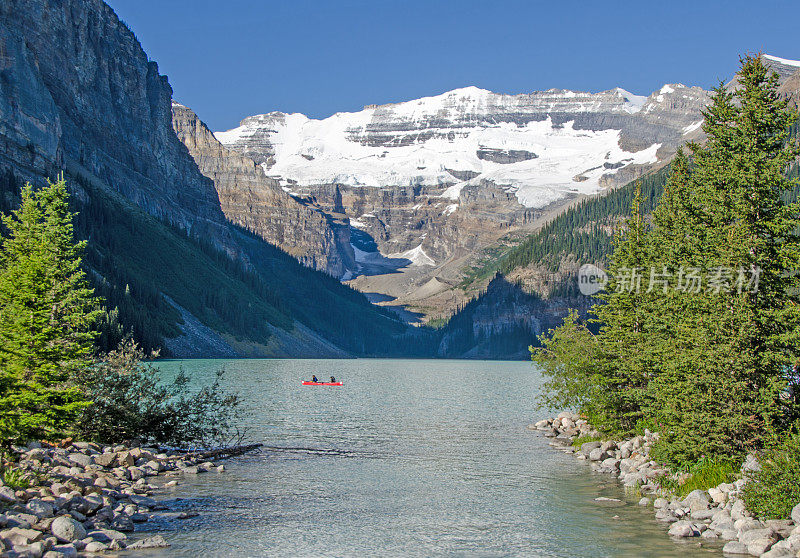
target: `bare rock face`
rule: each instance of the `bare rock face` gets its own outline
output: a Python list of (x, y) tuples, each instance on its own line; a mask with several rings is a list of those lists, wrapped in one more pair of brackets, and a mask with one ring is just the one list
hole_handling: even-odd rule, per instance
[(173, 128), (205, 176), (213, 181), (223, 212), (228, 220), (250, 231), (294, 256), (306, 265), (326, 272), (338, 278), (356, 267), (347, 224), (321, 212), (311, 205), (303, 204), (283, 191), (276, 180), (267, 177), (259, 166), (251, 159), (223, 146), (193, 111), (177, 103), (172, 103)]
[(228, 244), (222, 224), (224, 219), (213, 183), (200, 173), (171, 128), (171, 88), (166, 77), (159, 74), (157, 64), (149, 60), (135, 37), (109, 6), (99, 0), (7, 0), (0, 5), (0, 145), (0, 161), (25, 173), (42, 176), (51, 175), (63, 167), (81, 169), (109, 185), (151, 214), (186, 229), (192, 228), (220, 246)]

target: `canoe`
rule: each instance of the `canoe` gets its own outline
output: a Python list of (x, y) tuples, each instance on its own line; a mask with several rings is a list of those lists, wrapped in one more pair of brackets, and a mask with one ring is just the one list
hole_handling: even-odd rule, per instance
[(320, 382), (304, 381), (303, 380), (302, 385), (313, 386), (341, 386), (344, 384), (341, 382)]

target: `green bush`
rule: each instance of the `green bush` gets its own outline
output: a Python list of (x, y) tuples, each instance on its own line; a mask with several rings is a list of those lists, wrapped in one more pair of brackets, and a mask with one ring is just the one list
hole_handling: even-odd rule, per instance
[(796, 428), (780, 439), (776, 439), (763, 451), (759, 454), (760, 471), (748, 473), (748, 481), (743, 490), (742, 496), (748, 510), (757, 516), (769, 519), (789, 519), (793, 507), (800, 502), (800, 434)]
[(183, 447), (209, 447), (229, 444), (242, 438), (237, 428), (241, 401), (238, 395), (226, 394), (221, 386), (224, 371), (218, 371), (215, 382), (193, 393), (190, 385), (191, 378), (182, 371), (169, 383), (162, 382), (160, 372), (152, 364), (144, 362), (145, 353), (131, 339), (125, 339), (118, 349), (103, 356), (95, 365), (84, 370), (78, 378), (86, 397), (92, 404), (81, 416), (77, 424), (77, 432), (80, 437), (103, 443), (113, 443), (134, 441)]
[(737, 470), (736, 462), (729, 460), (714, 458), (702, 458), (701, 460), (678, 471), (680, 479), (686, 472), (688, 474), (681, 483), (677, 478), (665, 477), (660, 481), (660, 486), (682, 498), (697, 489), (704, 490), (733, 481)]

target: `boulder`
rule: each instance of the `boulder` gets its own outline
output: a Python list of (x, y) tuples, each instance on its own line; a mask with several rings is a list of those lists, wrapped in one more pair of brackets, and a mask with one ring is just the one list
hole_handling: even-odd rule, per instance
[(93, 540), (109, 544), (113, 541), (123, 541), (127, 539), (127, 536), (121, 532), (109, 529), (100, 529), (89, 532), (87, 536)]
[(126, 549), (137, 549), (160, 548), (165, 548), (171, 546), (160, 534), (155, 536), (146, 538), (127, 545)]
[(12, 504), (16, 503), (17, 499), (14, 490), (7, 486), (2, 486), (0, 489), (0, 503), (7, 504)]
[(54, 513), (54, 507), (52, 503), (36, 498), (28, 501), (26, 507), (31, 513), (39, 518), (44, 518), (53, 517)]
[(724, 555), (749, 555), (748, 547), (742, 543), (735, 540), (731, 540), (725, 544), (722, 550)]
[(116, 453), (105, 453), (98, 455), (94, 457), (94, 463), (101, 466), (105, 468), (110, 467), (114, 462), (116, 458)]
[(41, 540), (43, 536), (41, 532), (32, 529), (13, 527), (13, 528), (0, 531), (0, 538), (10, 542), (13, 546), (28, 545), (34, 542)]
[(672, 536), (679, 537), (692, 537), (700, 535), (700, 531), (695, 529), (694, 525), (688, 521), (679, 521), (672, 524), (669, 529), (668, 534)]
[(74, 463), (83, 468), (84, 468), (92, 463), (92, 457), (81, 453), (72, 453), (67, 456), (67, 458), (70, 462)]
[(799, 503), (795, 506), (794, 506), (791, 512), (791, 516), (792, 522), (793, 520), (795, 524), (800, 525), (800, 503)]
[(772, 546), (775, 542), (775, 540), (771, 538), (760, 538), (762, 539), (757, 539), (749, 543), (747, 547), (749, 553), (754, 556), (760, 556), (768, 551)]
[(771, 541), (770, 545), (778, 540), (778, 538), (776, 533), (770, 528), (762, 528), (743, 531), (739, 537), (739, 541), (747, 545), (749, 545), (755, 541), (764, 539), (768, 539)]
[(78, 551), (74, 545), (57, 545), (53, 546), (51, 550), (44, 554), (44, 558), (78, 558)]
[(733, 504), (730, 511), (732, 519), (735, 521), (739, 519), (750, 517), (751, 515), (746, 509), (743, 500), (736, 500)]
[(58, 516), (53, 522), (50, 527), (50, 531), (59, 541), (66, 542), (71, 542), (85, 538), (87, 534), (85, 529), (82, 524), (70, 516)]

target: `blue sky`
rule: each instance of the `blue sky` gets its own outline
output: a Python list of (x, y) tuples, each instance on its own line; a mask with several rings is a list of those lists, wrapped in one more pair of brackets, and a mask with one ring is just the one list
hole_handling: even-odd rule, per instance
[(134, 31), (148, 54), (170, 78), (175, 99), (194, 109), (214, 131), (234, 127), (245, 116), (278, 110), (325, 118), (334, 112), (360, 110), (365, 104), (403, 101), (470, 85), (505, 93), (521, 93), (553, 87), (597, 92), (619, 86), (638, 94), (648, 94), (666, 82), (709, 87), (729, 78), (737, 70), (739, 53), (760, 51), (786, 58), (800, 59), (800, 1), (782, 1), (592, 1), (566, 0), (546, 2), (506, 0), (484, 1), (312, 1), (262, 2), (242, 0), (107, 0)]

